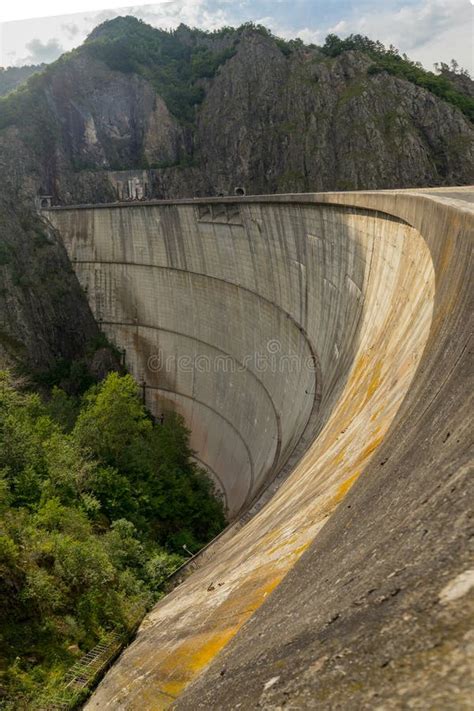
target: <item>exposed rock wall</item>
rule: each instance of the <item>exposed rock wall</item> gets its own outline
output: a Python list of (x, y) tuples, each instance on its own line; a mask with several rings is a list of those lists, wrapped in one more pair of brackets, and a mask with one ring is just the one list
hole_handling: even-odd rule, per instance
[(366, 73), (372, 61), (359, 52), (348, 52), (334, 59), (307, 53), (286, 58), (270, 40), (257, 35), (250, 35), (243, 40), (236, 55), (228, 61), (210, 86), (198, 116), (197, 151), (209, 181), (215, 188), (230, 191), (237, 185), (246, 185), (248, 193), (303, 192), (314, 190), (346, 190), (435, 185), (444, 181), (460, 184), (474, 180), (474, 132), (472, 126), (460, 112), (423, 89), (385, 73), (372, 76)]
[(73, 360), (82, 356), (88, 346), (99, 333), (83, 292), (72, 269), (62, 243), (56, 232), (37, 217), (28, 207), (3, 202), (0, 206), (0, 368), (6, 365), (20, 367), (31, 372), (47, 369), (59, 359)]
[[(233, 55), (218, 67), (215, 76), (195, 81), (204, 93), (204, 100), (195, 106), (194, 122), (174, 116), (152, 84), (152, 74), (112, 70), (84, 48), (65, 57), (33, 80), (34, 103), (25, 105), (26, 114), (0, 132), (0, 148), (7, 171), (20, 169), (30, 192), (44, 190), (61, 203), (110, 202), (117, 198), (107, 171), (152, 170), (153, 196), (163, 198), (232, 194), (235, 186), (244, 186), (249, 194), (295, 191), (372, 189), (435, 185), (464, 184), (474, 181), (474, 128), (462, 111), (426, 90), (386, 72), (371, 73), (372, 59), (360, 51), (347, 51), (333, 59), (314, 48), (303, 48), (285, 54), (274, 38), (249, 29), (240, 35)], [(227, 44), (223, 39), (206, 38), (206, 43), (217, 51)], [(16, 150), (9, 149), (13, 131)], [(185, 29), (179, 41), (186, 42)], [(183, 82), (183, 93), (190, 88)]]

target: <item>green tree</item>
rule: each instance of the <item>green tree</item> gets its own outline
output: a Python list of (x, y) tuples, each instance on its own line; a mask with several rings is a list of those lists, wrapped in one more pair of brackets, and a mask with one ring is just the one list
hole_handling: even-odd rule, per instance
[(185, 544), (196, 550), (221, 530), (225, 523), (222, 503), (216, 499), (213, 485), (203, 471), (192, 462), (192, 453), (189, 447), (189, 433), (180, 417), (170, 412), (163, 425), (153, 425), (140, 399), (138, 387), (131, 377), (112, 373), (99, 385), (89, 391), (72, 435), (82, 447), (88, 447), (92, 455), (102, 465), (89, 480), (91, 493), (99, 499), (109, 519), (124, 518), (132, 521), (140, 532), (177, 551)]
[(140, 400), (138, 387), (130, 375), (122, 376), (113, 372), (99, 385), (93, 388), (86, 394), (83, 408), (77, 420), (73, 435), (81, 445), (89, 449), (103, 462), (127, 472), (141, 471), (149, 458), (142, 448), (150, 438), (152, 423), (146, 413)]
[[(64, 395), (55, 394), (44, 403), (38, 395), (18, 389), (8, 374), (0, 372), (0, 670), (0, 693), (11, 708), (34, 708), (42, 687), (54, 686), (68, 667), (85, 651), (91, 648), (107, 630), (124, 630), (162, 594), (163, 581), (182, 563), (181, 548), (183, 543), (197, 550), (222, 528), (225, 522), (222, 504), (214, 497), (211, 481), (192, 463), (188, 432), (180, 418), (170, 414), (163, 426), (154, 424), (140, 400), (138, 388), (130, 376), (111, 375), (88, 391), (81, 402), (74, 398), (74, 409), (80, 410), (74, 428), (69, 432), (73, 418)], [(60, 398), (60, 407), (50, 407), (53, 399)]]

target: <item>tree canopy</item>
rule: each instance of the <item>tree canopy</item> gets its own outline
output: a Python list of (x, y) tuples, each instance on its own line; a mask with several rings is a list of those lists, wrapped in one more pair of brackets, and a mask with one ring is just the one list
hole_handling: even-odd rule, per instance
[(85, 393), (78, 407), (64, 408), (69, 396), (57, 388), (45, 403), (38, 394), (18, 390), (7, 373), (1, 373), (0, 382), (0, 690), (8, 708), (31, 708), (42, 688), (53, 687), (62, 673), (109, 630), (124, 630), (161, 595), (161, 586), (167, 575), (181, 563), (182, 543), (195, 552), (222, 529), (225, 523), (223, 507), (206, 475), (192, 462), (187, 430), (179, 417), (170, 413), (162, 425), (155, 424), (141, 402), (137, 386), (130, 376), (113, 373)]

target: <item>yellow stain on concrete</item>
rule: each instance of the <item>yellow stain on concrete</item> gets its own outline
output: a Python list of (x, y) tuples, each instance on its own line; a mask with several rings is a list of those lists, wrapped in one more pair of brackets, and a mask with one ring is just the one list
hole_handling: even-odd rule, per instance
[(384, 437), (385, 431), (384, 434), (378, 435), (380, 436), (375, 437), (373, 441), (363, 449), (359, 456), (357, 461), (362, 461), (368, 458), (372, 454), (373, 454), (380, 445)]
[(371, 398), (377, 389), (380, 385), (381, 381), (381, 376), (382, 366), (380, 362), (377, 362), (373, 367), (371, 373), (371, 377), (369, 385), (367, 389), (367, 397)]
[(339, 487), (336, 495), (334, 498), (334, 503), (340, 503), (341, 501), (346, 495), (350, 489), (359, 477), (362, 471), (358, 471), (351, 476), (342, 483)]
[(218, 629), (205, 633), (198, 633), (179, 644), (162, 660), (157, 677), (153, 680), (153, 684), (157, 684), (163, 691), (173, 696), (177, 696), (183, 688), (195, 675), (199, 671), (209, 663), (234, 635), (243, 622), (239, 620), (239, 623), (227, 628), (220, 625)]
[[(169, 708), (173, 702), (172, 698), (163, 697), (163, 693), (176, 698), (189, 683), (221, 650), (233, 637), (281, 581), (283, 573), (265, 580), (245, 586), (245, 594), (239, 589), (214, 610), (214, 614), (207, 624), (207, 629), (198, 629), (181, 641), (176, 640), (174, 644), (163, 653), (157, 651), (154, 661), (155, 671), (147, 680), (148, 698), (155, 698), (153, 702), (147, 701), (147, 711)], [(299, 556), (307, 546), (303, 546), (292, 553)], [(156, 698), (152, 690), (156, 691)]]

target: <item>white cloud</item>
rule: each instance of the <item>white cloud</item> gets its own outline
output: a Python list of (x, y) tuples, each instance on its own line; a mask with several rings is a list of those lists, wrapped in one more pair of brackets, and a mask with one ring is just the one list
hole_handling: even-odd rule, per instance
[(380, 11), (366, 15), (358, 19), (351, 31), (358, 31), (366, 33), (373, 38), (402, 47), (406, 51), (420, 47), (454, 28), (472, 23), (472, 11), (467, 0), (423, 0), (417, 4), (405, 5), (396, 10)]
[(57, 38), (53, 38), (44, 43), (39, 38), (35, 38), (26, 44), (26, 48), (29, 52), (29, 54), (25, 59), (25, 63), (32, 64), (48, 63), (55, 60), (64, 52), (64, 48), (59, 42)]
[(452, 58), (455, 58), (462, 67), (468, 70), (474, 78), (474, 71), (473, 30), (469, 22), (462, 25), (450, 28), (428, 40), (418, 47), (406, 51), (412, 59), (419, 61), (428, 68), (432, 69), (435, 62), (441, 62), (449, 63)]
[(17, 0), (14, 2), (7, 2), (3, 4), (0, 10), (0, 22), (7, 22), (40, 17), (64, 15), (65, 8), (71, 14), (82, 12), (97, 12), (97, 10), (104, 8), (108, 8), (112, 9), (116, 7), (114, 0), (67, 0), (67, 9), (63, 0), (43, 0), (40, 4), (35, 0)]
[[(430, 69), (435, 61), (448, 61), (455, 56), (461, 64), (473, 72), (472, 5), (468, 0), (371, 0), (353, 0), (346, 2), (319, 0), (274, 0), (271, 6), (267, 0), (162, 0), (153, 4), (137, 4), (128, 7), (17, 22), (4, 23), (0, 30), (0, 64), (7, 63), (14, 55), (16, 65), (29, 60), (26, 44), (37, 38), (46, 49), (50, 41), (69, 50), (81, 43), (95, 26), (118, 15), (131, 14), (156, 27), (173, 28), (181, 23), (210, 30), (226, 25), (238, 25), (248, 20), (268, 26), (273, 33), (288, 39), (298, 37), (307, 43), (322, 44), (326, 35), (333, 32), (343, 37), (351, 33), (366, 34), (373, 39), (379, 39), (387, 45), (393, 44)], [(43, 52), (53, 56), (55, 49), (52, 45)], [(47, 13), (48, 4), (37, 6)]]
[(305, 27), (294, 32), (287, 33), (287, 38), (296, 37), (300, 39), (306, 44), (322, 44), (327, 33), (326, 33), (321, 30), (317, 30), (310, 28)]
[(383, 6), (377, 5), (376, 12), (369, 12), (365, 6), (363, 14), (346, 18), (327, 30), (343, 36), (353, 33), (359, 33), (381, 41), (387, 46), (392, 44), (415, 60), (422, 62), (430, 70), (435, 61), (448, 61), (454, 57), (473, 74), (474, 68), (473, 25), (473, 9), (468, 0), (422, 0), (410, 3), (406, 0), (403, 5), (396, 7), (389, 5)]
[(298, 38), (307, 44), (318, 44), (322, 42), (325, 35), (321, 30), (307, 27), (297, 28), (289, 28), (275, 22), (273, 18), (269, 16), (265, 16), (257, 18), (252, 21), (256, 24), (262, 25), (270, 29), (273, 34), (287, 40)]
[(326, 32), (328, 34), (335, 34), (339, 35), (346, 34), (350, 34), (351, 30), (346, 20), (342, 20), (332, 27), (328, 28)]
[(207, 0), (175, 0), (158, 5), (150, 5), (126, 8), (126, 13), (137, 17), (156, 27), (168, 29), (183, 23), (191, 27), (198, 27), (210, 30), (217, 29), (229, 23), (229, 14), (226, 9), (210, 8)]
[(78, 25), (72, 22), (70, 23), (61, 24), (61, 30), (63, 30), (68, 37), (69, 38), (73, 38), (77, 36), (80, 32), (80, 29)]

